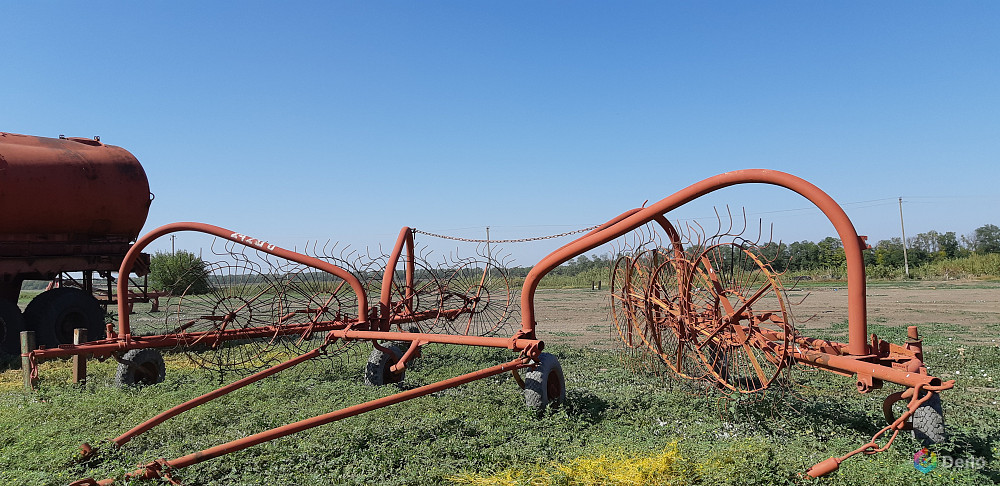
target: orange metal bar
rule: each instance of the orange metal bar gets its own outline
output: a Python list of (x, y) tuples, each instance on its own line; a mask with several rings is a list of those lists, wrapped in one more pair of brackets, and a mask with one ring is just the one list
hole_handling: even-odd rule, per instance
[(147, 431), (169, 419), (195, 407), (203, 404), (291, 367), (323, 354), (323, 349), (318, 348), (311, 351), (232, 383), (228, 385), (183, 403), (167, 410), (140, 424), (118, 437), (110, 441), (120, 448), (136, 436)]
[[(273, 327), (269, 326), (243, 329), (232, 329), (221, 333), (214, 331), (205, 332), (133, 337), (127, 341), (119, 339), (110, 339), (77, 345), (63, 345), (59, 347), (33, 351), (29, 354), (36, 360), (60, 358), (83, 354), (108, 355), (112, 353), (134, 349), (157, 348), (188, 346), (206, 337), (216, 337), (221, 340), (241, 340), (267, 338), (276, 336), (300, 334), (311, 324), (298, 324)], [(518, 351), (536, 349), (540, 352), (544, 347), (544, 341), (522, 338), (518, 339), (440, 334), (427, 334), (392, 331), (366, 331), (349, 329), (347, 323), (332, 321), (328, 323), (315, 324), (314, 332), (332, 332), (336, 338), (360, 340), (421, 341), (432, 343), (467, 345), (510, 349)]]
[[(391, 300), (391, 287), (395, 269), (405, 245), (407, 251), (406, 270), (406, 286), (404, 298), (404, 302), (409, 313), (413, 313), (412, 299), (413, 295), (414, 269), (414, 244), (411, 228), (404, 226), (400, 231), (395, 245), (384, 270), (379, 306), (382, 317), (388, 317)], [(388, 327), (380, 330), (389, 331)]]
[[(368, 305), (365, 290), (361, 283), (354, 275), (343, 269), (327, 262), (278, 247), (267, 242), (216, 226), (203, 223), (189, 222), (178, 222), (159, 227), (139, 238), (126, 255), (119, 270), (119, 275), (128, 275), (142, 250), (157, 238), (177, 231), (197, 231), (235, 242), (262, 252), (312, 267), (333, 274), (349, 283), (357, 296), (358, 302), (358, 318), (361, 323), (366, 322)], [(120, 278), (117, 283), (119, 327), (118, 334), (127, 341), (130, 337), (128, 299), (121, 297), (128, 295), (128, 278)]]
[[(333, 412), (300, 421), (216, 446), (172, 460), (155, 462), (126, 476), (133, 479), (153, 479), (162, 477), (161, 471), (165, 469), (179, 469), (230, 453), (235, 452), (275, 439), (373, 410), (430, 394), (446, 389), (456, 387), (480, 379), (531, 366), (520, 358), (509, 362), (385, 397), (349, 407)], [(114, 484), (114, 478), (100, 481), (78, 484)]]
[(846, 372), (875, 378), (909, 387), (922, 386), (939, 386), (943, 383), (939, 378), (916, 372), (911, 372), (844, 356), (838, 356), (816, 351), (796, 350), (793, 355), (796, 362), (819, 368), (837, 372)]
[(559, 265), (577, 256), (615, 239), (697, 198), (722, 188), (738, 184), (757, 183), (769, 184), (787, 188), (801, 195), (817, 206), (833, 224), (843, 244), (847, 261), (848, 289), (849, 353), (860, 356), (868, 354), (866, 311), (866, 296), (865, 271), (862, 252), (863, 244), (852, 223), (844, 211), (831, 197), (814, 185), (798, 177), (782, 172), (763, 169), (747, 169), (720, 174), (692, 185), (644, 209), (624, 214), (597, 229), (549, 254), (533, 267), (526, 278), (522, 290), (522, 328), (519, 334), (533, 336), (536, 325), (534, 307), (534, 295), (541, 278)]
[[(544, 342), (539, 340), (520, 338), (516, 339), (506, 338), (439, 334), (415, 333), (394, 331), (388, 332), (370, 331), (333, 330), (329, 332), (338, 338), (352, 340), (380, 340), (403, 341), (417, 341), (433, 343), (467, 345), (500, 348), (505, 348), (518, 351), (524, 350), (541, 352), (544, 348)], [(538, 358), (537, 354), (528, 355), (533, 358)]]

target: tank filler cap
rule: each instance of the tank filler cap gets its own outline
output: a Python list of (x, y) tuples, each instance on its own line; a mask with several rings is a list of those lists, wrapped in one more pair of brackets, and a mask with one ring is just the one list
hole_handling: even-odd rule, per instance
[[(100, 137), (96, 135), (93, 139), (82, 137), (66, 137), (64, 139), (92, 146), (100, 146), (104, 145), (100, 141)], [(60, 138), (64, 138), (64, 137), (60, 136)]]

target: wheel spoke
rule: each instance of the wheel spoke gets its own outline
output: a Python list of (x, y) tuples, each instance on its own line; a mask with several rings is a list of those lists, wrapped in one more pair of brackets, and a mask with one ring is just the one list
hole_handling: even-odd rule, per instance
[[(784, 358), (792, 331), (785, 308), (782, 289), (770, 269), (757, 258), (754, 247), (746, 248), (734, 243), (721, 243), (706, 248), (695, 260), (695, 267), (692, 271), (691, 297), (692, 317), (699, 334), (693, 347), (705, 366), (721, 385), (732, 390), (747, 393), (767, 388), (786, 365)], [(777, 301), (778, 306), (766, 305), (769, 309), (763, 312), (755, 310), (754, 306), (765, 302), (765, 298)], [(775, 354), (774, 360), (768, 356), (764, 348)], [(769, 336), (779, 339), (774, 343)], [(760, 360), (759, 353), (767, 359)]]

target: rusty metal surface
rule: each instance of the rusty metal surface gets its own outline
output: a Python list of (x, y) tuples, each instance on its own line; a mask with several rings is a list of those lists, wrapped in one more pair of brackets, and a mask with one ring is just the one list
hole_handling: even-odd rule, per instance
[(151, 199), (149, 185), (143, 168), (132, 154), (119, 147), (104, 144), (97, 140), (78, 138), (48, 138), (0, 132), (0, 207), (17, 209), (0, 212), (0, 241), (54, 242), (59, 243), (116, 242), (128, 243), (136, 238), (145, 222)]

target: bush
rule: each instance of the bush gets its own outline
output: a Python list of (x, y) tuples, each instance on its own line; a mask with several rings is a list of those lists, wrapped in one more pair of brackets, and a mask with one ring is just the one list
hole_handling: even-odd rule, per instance
[(149, 280), (152, 287), (158, 290), (170, 292), (172, 294), (179, 295), (184, 293), (193, 294), (206, 293), (209, 289), (208, 273), (205, 262), (192, 253), (182, 250), (175, 253), (159, 252), (152, 256)]

